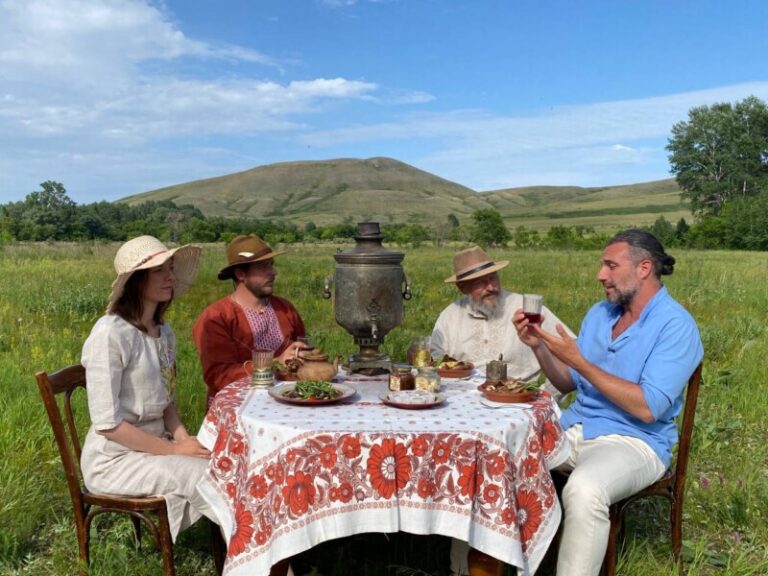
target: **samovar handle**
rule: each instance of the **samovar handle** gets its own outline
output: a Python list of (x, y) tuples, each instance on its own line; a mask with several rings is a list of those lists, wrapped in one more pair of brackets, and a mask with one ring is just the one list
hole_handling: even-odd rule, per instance
[(324, 279), (324, 289), (322, 294), (322, 298), (325, 299), (330, 299), (331, 297), (330, 287), (331, 283), (331, 278), (327, 276)]
[(402, 296), (404, 300), (409, 300), (412, 298), (411, 283), (410, 279), (406, 276), (404, 276), (405, 280), (405, 289), (402, 293)]

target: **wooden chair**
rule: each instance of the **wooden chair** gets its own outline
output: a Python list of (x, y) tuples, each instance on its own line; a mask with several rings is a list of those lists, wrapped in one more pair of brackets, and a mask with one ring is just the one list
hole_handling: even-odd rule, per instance
[[(607, 547), (601, 571), (602, 576), (616, 576), (616, 566), (620, 542), (623, 538), (624, 526), (624, 515), (628, 506), (637, 500), (647, 497), (663, 497), (671, 501), (670, 518), (671, 534), (675, 561), (679, 563), (682, 545), (682, 516), (687, 469), (694, 421), (703, 364), (699, 365), (689, 379), (686, 391), (681, 423), (679, 427), (679, 440), (676, 459), (661, 479), (637, 493), (610, 506), (609, 515), (611, 523)], [(559, 495), (567, 482), (568, 473), (553, 471), (552, 475)], [(549, 550), (555, 552), (559, 543), (559, 532)], [(554, 559), (548, 551), (547, 558), (554, 566)]]
[(702, 372), (702, 364), (699, 365), (689, 379), (686, 392), (681, 424), (679, 428), (679, 438), (676, 459), (661, 479), (637, 493), (610, 506), (610, 517), (611, 525), (606, 553), (601, 572), (606, 576), (615, 576), (619, 542), (623, 538), (624, 514), (628, 506), (639, 499), (647, 497), (663, 497), (670, 500), (670, 525), (674, 559), (679, 564), (682, 546), (682, 520), (686, 477), (696, 408)]
[[(139, 543), (142, 524), (150, 531), (162, 554), (165, 576), (175, 576), (175, 571), (172, 540), (170, 531), (165, 499), (161, 497), (127, 497), (96, 494), (88, 491), (83, 484), (80, 469), (81, 447), (72, 406), (72, 395), (79, 388), (86, 389), (85, 368), (80, 365), (73, 365), (49, 375), (45, 372), (37, 372), (36, 379), (53, 431), (64, 469), (73, 506), (79, 546), (79, 555), (81, 562), (81, 575), (85, 575), (90, 562), (90, 529), (92, 521), (97, 515), (105, 513), (123, 513), (131, 516)], [(217, 548), (217, 528), (212, 524), (215, 565), (220, 574), (223, 563), (223, 550)], [(60, 394), (63, 399), (65, 425), (57, 399)], [(156, 516), (156, 523), (151, 519)]]

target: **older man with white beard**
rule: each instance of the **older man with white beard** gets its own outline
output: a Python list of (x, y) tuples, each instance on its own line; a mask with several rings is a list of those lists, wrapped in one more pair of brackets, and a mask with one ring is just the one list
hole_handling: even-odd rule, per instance
[[(442, 311), (436, 322), (431, 338), (430, 346), (432, 355), (437, 360), (447, 355), (457, 360), (473, 362), (480, 370), (491, 360), (498, 360), (501, 355), (507, 364), (508, 377), (528, 381), (535, 380), (542, 371), (532, 350), (520, 341), (512, 321), (515, 311), (523, 306), (523, 294), (509, 292), (501, 288), (498, 271), (507, 266), (509, 261), (494, 262), (480, 247), (475, 246), (455, 254), (453, 261), (454, 274), (445, 280), (446, 283), (455, 283), (463, 297), (455, 301)], [(563, 324), (551, 311), (543, 307), (543, 329), (553, 331), (556, 325)]]
[[(484, 369), (487, 363), (500, 357), (507, 363), (507, 377), (528, 381), (536, 380), (541, 372), (541, 368), (533, 350), (519, 339), (513, 320), (514, 313), (523, 306), (523, 295), (502, 290), (498, 272), (508, 265), (508, 261), (494, 262), (484, 250), (476, 246), (456, 253), (453, 260), (454, 274), (444, 282), (455, 284), (463, 296), (444, 309), (438, 318), (431, 337), (430, 345), (432, 356), (437, 360), (447, 355), (457, 360), (473, 362), (478, 369)], [(451, 572), (455, 575), (467, 574), (468, 569), (467, 559), (469, 548), (466, 542), (454, 539), (451, 548)], [(557, 325), (565, 326), (548, 308), (542, 307), (543, 327), (548, 330), (554, 330)], [(560, 393), (546, 381), (545, 387), (558, 398)]]

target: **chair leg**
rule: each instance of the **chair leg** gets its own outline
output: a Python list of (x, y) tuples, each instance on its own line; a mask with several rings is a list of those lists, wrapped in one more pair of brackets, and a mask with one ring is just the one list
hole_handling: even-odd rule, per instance
[(79, 548), (80, 570), (80, 576), (87, 576), (89, 567), (90, 566), (89, 543), (90, 534), (88, 525), (83, 526), (77, 526)]
[(612, 505), (609, 510), (610, 522), (610, 527), (608, 540), (605, 555), (601, 572), (604, 576), (615, 576), (620, 536), (623, 528), (623, 521), (622, 514), (618, 506)]
[(673, 554), (674, 558), (677, 563), (681, 563), (682, 535), (682, 501), (673, 498), (671, 501), (670, 519), (671, 525), (671, 533), (673, 548)]
[(136, 548), (139, 549), (141, 548), (141, 520), (134, 516), (130, 516), (134, 526), (134, 530), (136, 541)]
[(289, 566), (290, 559), (285, 559), (280, 561), (276, 564), (272, 566), (270, 571), (269, 576), (286, 576)]
[(175, 576), (175, 571), (173, 547), (173, 542), (171, 537), (169, 523), (166, 510), (162, 510), (158, 512), (159, 533), (160, 541), (159, 543), (163, 557), (164, 571), (165, 576)]
[(211, 541), (211, 549), (216, 572), (219, 576), (223, 573), (223, 569), (225, 560), (225, 542), (222, 536), (220, 528), (217, 524), (209, 520), (208, 522), (210, 531)]

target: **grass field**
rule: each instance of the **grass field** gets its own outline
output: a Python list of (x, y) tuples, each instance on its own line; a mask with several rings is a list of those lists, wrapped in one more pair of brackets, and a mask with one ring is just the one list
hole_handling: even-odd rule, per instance
[[(768, 373), (768, 330), (765, 323), (768, 300), (768, 254), (752, 253), (673, 251), (679, 266), (666, 283), (672, 293), (697, 318), (705, 347), (705, 367), (690, 467), (684, 526), (686, 570), (691, 575), (723, 574), (733, 576), (768, 574), (768, 404), (764, 394)], [(34, 373), (78, 362), (81, 346), (95, 320), (101, 315), (113, 276), (112, 261), (117, 245), (5, 245), (0, 250), (0, 455), (0, 575), (74, 574), (77, 570), (77, 546), (63, 473), (34, 380)], [(502, 272), (503, 284), (512, 290), (545, 293), (546, 304), (575, 330), (588, 307), (603, 296), (595, 275), (599, 253), (494, 250), (493, 257), (512, 261)], [(278, 259), (277, 292), (295, 302), (318, 346), (332, 353), (348, 354), (354, 350), (351, 338), (334, 323), (332, 303), (321, 299), (323, 277), (332, 274), (334, 247), (292, 247), (289, 254)], [(231, 286), (214, 278), (223, 261), (223, 246), (208, 246), (196, 285), (171, 307), (169, 319), (179, 339), (180, 411), (189, 429), (196, 430), (202, 420), (205, 392), (190, 334), (193, 321), (206, 304), (227, 293)], [(414, 298), (405, 304), (405, 323), (387, 336), (386, 349), (396, 359), (401, 359), (412, 336), (429, 332), (440, 310), (455, 297), (455, 288), (442, 282), (450, 274), (452, 249), (421, 248), (407, 251), (404, 266), (413, 283)], [(637, 507), (628, 531), (628, 545), (621, 557), (620, 573), (641, 576), (677, 574), (670, 559), (665, 505), (653, 503)], [(339, 558), (366, 555), (369, 561), (357, 574), (394, 574), (394, 565), (411, 567), (399, 573), (434, 573), (438, 552), (425, 553), (423, 540), (393, 539), (366, 543), (354, 538), (342, 548), (335, 543), (324, 546), (324, 553)], [(159, 554), (133, 551), (128, 523), (114, 522), (103, 527), (93, 546), (94, 574), (161, 574)], [(215, 574), (208, 554), (206, 529), (195, 527), (183, 534), (177, 547), (177, 573), (182, 576)], [(351, 574), (327, 567), (323, 573)]]

